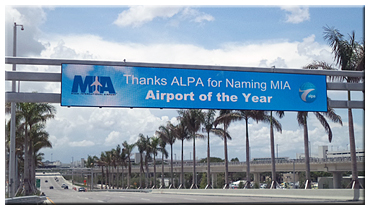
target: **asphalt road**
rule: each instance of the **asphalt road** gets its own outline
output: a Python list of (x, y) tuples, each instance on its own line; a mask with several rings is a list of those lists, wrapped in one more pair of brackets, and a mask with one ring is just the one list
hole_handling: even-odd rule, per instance
[[(234, 196), (198, 195), (190, 195), (168, 194), (159, 194), (147, 192), (110, 192), (106, 191), (96, 192), (80, 192), (73, 190), (69, 182), (67, 182), (59, 175), (59, 182), (55, 181), (55, 176), (41, 176), (41, 191), (44, 192), (50, 203), (58, 205), (59, 204), (118, 204), (283, 204), (281, 205), (290, 204), (360, 204), (363, 202), (347, 201), (339, 201), (312, 199), (279, 198), (259, 197)], [(64, 183), (68, 185), (69, 189), (64, 189), (60, 187)], [(49, 189), (50, 185), (54, 187), (54, 189)], [(49, 180), (46, 183), (45, 180)]]

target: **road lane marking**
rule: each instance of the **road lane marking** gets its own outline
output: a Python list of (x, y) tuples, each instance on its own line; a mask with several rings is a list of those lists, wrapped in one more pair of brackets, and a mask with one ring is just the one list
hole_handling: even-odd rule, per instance
[(51, 203), (55, 205), (55, 203), (48, 197), (46, 197)]

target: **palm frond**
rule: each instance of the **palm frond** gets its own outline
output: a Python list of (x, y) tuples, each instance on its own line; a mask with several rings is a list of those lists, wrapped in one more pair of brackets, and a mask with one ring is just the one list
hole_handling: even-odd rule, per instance
[(325, 130), (328, 135), (329, 142), (333, 141), (332, 140), (332, 132), (330, 126), (324, 116), (322, 115), (318, 112), (314, 112), (314, 113), (316, 117), (320, 122), (324, 128)]
[(298, 111), (297, 114), (297, 121), (299, 126), (304, 126), (306, 124), (306, 120), (308, 112), (304, 112)]

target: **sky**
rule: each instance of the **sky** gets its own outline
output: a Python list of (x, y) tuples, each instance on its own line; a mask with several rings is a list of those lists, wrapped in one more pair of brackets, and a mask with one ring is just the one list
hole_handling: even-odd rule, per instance
[[(114, 6), (101, 5), (93, 6), (52, 5), (42, 6), (27, 5), (5, 6), (5, 56), (12, 56), (13, 23), (24, 24), (24, 31), (17, 30), (17, 56), (23, 57), (116, 61), (159, 63), (259, 67), (270, 67), (299, 69), (315, 60), (325, 61), (336, 66), (331, 49), (323, 37), (324, 26), (334, 27), (347, 37), (355, 30), (356, 40), (360, 42), (364, 40), (364, 1), (358, 1), (357, 6), (348, 5), (340, 6), (284, 6), (232, 5), (202, 6), (192, 5), (152, 6), (144, 5)], [(55, 118), (45, 123), (53, 149), (42, 149), (45, 160), (59, 160), (65, 164), (92, 155), (100, 156), (101, 152), (110, 150), (125, 141), (132, 143), (137, 141), (139, 133), (150, 136), (154, 135), (159, 126), (164, 125), (169, 121), (177, 125), (177, 110), (172, 109), (116, 108), (87, 108), (79, 107), (67, 108), (53, 103), (57, 111)], [(322, 126), (313, 114), (309, 114), (308, 122), (309, 138), (313, 154), (317, 153), (318, 146), (328, 145), (329, 151), (347, 150), (349, 146), (347, 109), (335, 109), (342, 118), (343, 126), (330, 122), (333, 133), (332, 143), (328, 143), (328, 138)], [(275, 142), (278, 146), (276, 153), (280, 157), (296, 158), (296, 153), (304, 153), (303, 128), (299, 127), (296, 118), (296, 112), (286, 112), (285, 117), (280, 120), (283, 129), (282, 133), (275, 132)], [(269, 128), (267, 124), (250, 121), (249, 126), (251, 157), (270, 157)], [(228, 159), (237, 157), (241, 161), (245, 161), (245, 121), (231, 123), (229, 130), (232, 140), (228, 141)], [(60, 93), (61, 88), (59, 83), (42, 83), (22, 82), (20, 92), (31, 92)], [(356, 148), (364, 148), (364, 110), (355, 109), (354, 114)], [(40, 72), (61, 72), (60, 67), (50, 66), (25, 66), (17, 65), (17, 71)], [(212, 135), (211, 142), (211, 156), (224, 158), (223, 139)], [(196, 158), (206, 158), (206, 141), (199, 138), (196, 142)], [(346, 100), (346, 92), (328, 91), (328, 96), (333, 99)], [(184, 144), (184, 160), (192, 157), (192, 143), (188, 140)], [(179, 160), (181, 153), (181, 142), (174, 143), (174, 158)], [(352, 95), (352, 100), (362, 100), (364, 95), (355, 91)], [(11, 91), (11, 82), (5, 82), (5, 91)], [(11, 65), (5, 65), (6, 70), (11, 70)], [(9, 119), (9, 115), (4, 116)]]

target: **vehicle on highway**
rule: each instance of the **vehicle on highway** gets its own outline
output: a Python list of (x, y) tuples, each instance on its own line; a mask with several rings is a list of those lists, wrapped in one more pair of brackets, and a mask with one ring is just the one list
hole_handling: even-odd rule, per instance
[(87, 190), (83, 187), (80, 187), (78, 190), (78, 192), (85, 192)]
[(68, 189), (68, 186), (66, 185), (62, 188), (67, 189)]
[(49, 180), (45, 180), (45, 183), (49, 182), (47, 181)]
[(50, 186), (49, 189), (54, 189), (53, 186)]

